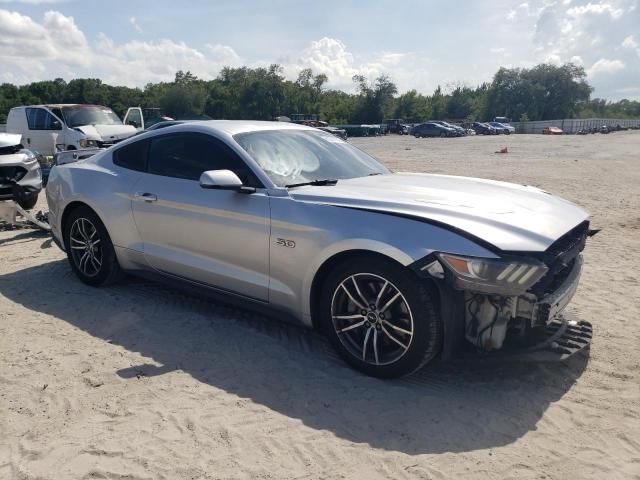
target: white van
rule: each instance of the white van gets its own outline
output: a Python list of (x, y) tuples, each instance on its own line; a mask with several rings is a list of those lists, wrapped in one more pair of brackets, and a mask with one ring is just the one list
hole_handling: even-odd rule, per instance
[(44, 155), (52, 155), (58, 151), (71, 150), (84, 148), (107, 147), (136, 134), (136, 129), (128, 125), (124, 125), (120, 119), (110, 108), (97, 105), (73, 104), (56, 104), (54, 105), (44, 105), (22, 106), (11, 109), (7, 117), (6, 132), (22, 135), (22, 143), (24, 147)]

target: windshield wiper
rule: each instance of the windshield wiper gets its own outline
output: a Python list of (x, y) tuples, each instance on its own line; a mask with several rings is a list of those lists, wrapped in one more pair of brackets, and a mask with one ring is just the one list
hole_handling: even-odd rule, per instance
[(313, 186), (332, 186), (337, 184), (338, 180), (336, 179), (318, 179), (313, 181), (291, 184), (285, 185), (285, 188), (290, 188), (310, 185)]

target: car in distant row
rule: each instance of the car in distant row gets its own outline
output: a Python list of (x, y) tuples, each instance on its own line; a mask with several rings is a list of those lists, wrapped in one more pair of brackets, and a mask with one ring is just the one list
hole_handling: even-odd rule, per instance
[(547, 135), (560, 135), (564, 134), (564, 132), (561, 128), (553, 126), (549, 126), (551, 127), (545, 127), (542, 132), (542, 134)]
[(419, 124), (413, 127), (411, 133), (415, 138), (436, 137), (453, 137), (462, 136), (459, 132), (452, 128), (433, 122), (424, 122), (426, 123)]
[(498, 134), (504, 134), (508, 135), (512, 133), (515, 133), (515, 127), (511, 126), (512, 125), (501, 123), (502, 122), (497, 122), (493, 121), (495, 122), (488, 122), (488, 124), (496, 130)]
[(473, 122), (471, 125), (471, 129), (473, 129), (477, 134), (482, 135), (495, 135), (499, 133), (494, 127), (487, 123), (481, 122)]
[(315, 127), (326, 132), (330, 133), (339, 138), (345, 141), (349, 140), (348, 139), (348, 135), (346, 129), (330, 126), (322, 126), (320, 127)]
[(467, 134), (466, 130), (462, 127), (458, 125), (449, 122), (437, 120), (430, 120), (430, 122), (435, 123), (444, 127), (452, 129), (457, 133), (457, 136), (463, 136)]
[(392, 133), (403, 135), (407, 135), (410, 133), (410, 129), (409, 125), (405, 124), (403, 119), (383, 119), (384, 131), (385, 134)]

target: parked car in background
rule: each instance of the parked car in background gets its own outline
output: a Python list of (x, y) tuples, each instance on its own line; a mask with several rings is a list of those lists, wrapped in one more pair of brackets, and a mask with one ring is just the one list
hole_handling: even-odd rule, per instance
[(434, 137), (452, 137), (459, 136), (458, 132), (452, 128), (446, 127), (436, 123), (430, 122), (426, 122), (413, 127), (412, 132), (413, 136), (417, 138)]
[(393, 133), (401, 135), (409, 135), (410, 127), (404, 123), (403, 119), (387, 119), (382, 122), (385, 126), (385, 133)]
[(429, 120), (430, 123), (435, 123), (447, 128), (450, 128), (457, 132), (458, 136), (462, 136), (466, 135), (466, 130), (463, 128), (457, 125), (449, 123), (449, 122), (437, 120)]
[(512, 133), (515, 133), (515, 127), (497, 122), (487, 122), (490, 126), (494, 127), (499, 134), (506, 134), (508, 135)]
[(612, 130), (606, 125), (602, 125), (599, 129), (599, 133), (606, 134), (610, 133)]
[(498, 116), (500, 117), (495, 117), (493, 120), (493, 122), (497, 122), (502, 124), (504, 125), (508, 125), (511, 123), (511, 119), (507, 117), (501, 116), (503, 117)]
[(548, 135), (561, 135), (564, 133), (562, 129), (558, 127), (552, 126), (550, 127), (545, 127), (542, 132), (543, 134)]
[(135, 134), (136, 130), (131, 126), (124, 125), (120, 119), (110, 108), (98, 105), (74, 104), (53, 104), (45, 105), (20, 106), (11, 109), (8, 115), (6, 128), (7, 132), (21, 135), (21, 142), (26, 148), (43, 155), (52, 155), (58, 151), (71, 150), (84, 148), (105, 147), (115, 144)]
[(117, 281), (124, 271), (146, 276), (278, 314), (324, 333), (342, 357), (355, 368), (380, 378), (406, 375), (439, 357), (454, 358), (465, 342), (470, 348), (488, 352), (501, 349), (512, 340), (540, 359), (562, 360), (590, 345), (591, 325), (583, 321), (569, 322), (559, 316), (576, 291), (583, 262), (581, 254), (589, 232), (588, 214), (576, 205), (534, 187), (482, 179), (411, 173), (394, 173), (361, 150), (319, 129), (279, 122), (213, 121), (181, 124), (142, 134), (81, 162), (52, 167), (48, 190), (49, 220), (55, 242), (66, 251), (71, 270), (86, 284), (99, 287)]
[(486, 123), (478, 122), (474, 122), (471, 124), (471, 128), (477, 133), (475, 134), (490, 135), (494, 135), (498, 133), (496, 129), (490, 125)]
[[(33, 208), (37, 202), (39, 193), (42, 189), (42, 173), (37, 157), (29, 150), (25, 149), (21, 143), (21, 135), (17, 134), (0, 133), (0, 200), (14, 200), (25, 210)], [(16, 198), (16, 192), (15, 185), (22, 187), (19, 198)]]
[(348, 139), (348, 135), (346, 130), (344, 129), (331, 126), (324, 126), (322, 127), (315, 127), (317, 128), (324, 131), (332, 134), (345, 141)]

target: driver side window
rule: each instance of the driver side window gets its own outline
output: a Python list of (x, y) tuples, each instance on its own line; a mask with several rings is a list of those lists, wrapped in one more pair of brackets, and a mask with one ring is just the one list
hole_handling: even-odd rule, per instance
[(240, 178), (244, 185), (259, 188), (263, 186), (244, 161), (223, 142), (208, 135), (193, 133), (175, 133), (152, 138), (148, 158), (148, 173), (177, 178), (198, 181), (202, 173), (209, 170), (219, 170), (224, 169), (231, 170)]
[(61, 128), (60, 122), (50, 113), (46, 110), (42, 108), (27, 108), (26, 111), (28, 126), (29, 130), (60, 130)]

